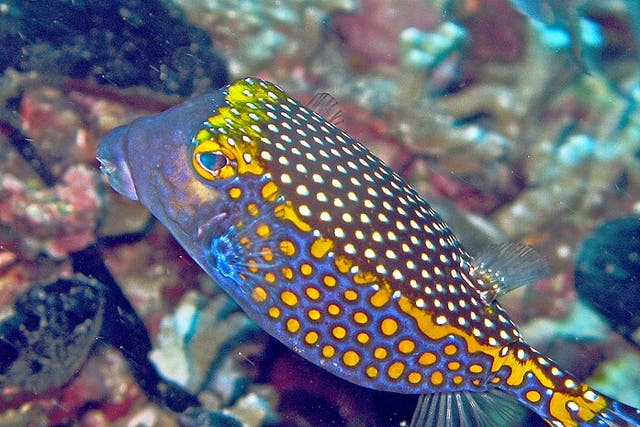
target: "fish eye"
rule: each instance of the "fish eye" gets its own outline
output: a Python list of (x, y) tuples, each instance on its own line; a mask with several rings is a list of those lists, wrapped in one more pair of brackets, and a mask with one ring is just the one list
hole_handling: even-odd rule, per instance
[(221, 169), (226, 166), (229, 162), (227, 157), (222, 154), (222, 153), (218, 151), (216, 152), (208, 152), (196, 153), (195, 158), (199, 166), (213, 176), (217, 176)]

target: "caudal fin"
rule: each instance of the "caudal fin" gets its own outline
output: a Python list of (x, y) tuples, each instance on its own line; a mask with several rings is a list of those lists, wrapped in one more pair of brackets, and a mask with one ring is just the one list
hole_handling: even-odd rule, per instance
[(640, 410), (631, 407), (607, 397), (581, 382), (560, 368), (556, 363), (542, 355), (522, 341), (511, 344), (502, 350), (496, 361), (496, 367), (506, 368), (507, 376), (496, 381), (497, 386), (505, 391), (514, 393), (521, 402), (536, 412), (551, 425), (558, 427), (640, 427)]
[(589, 422), (578, 424), (582, 427), (591, 426), (616, 427), (623, 427), (640, 426), (640, 409), (633, 408), (618, 401), (608, 398), (607, 397), (608, 405), (602, 412), (597, 413), (595, 418)]

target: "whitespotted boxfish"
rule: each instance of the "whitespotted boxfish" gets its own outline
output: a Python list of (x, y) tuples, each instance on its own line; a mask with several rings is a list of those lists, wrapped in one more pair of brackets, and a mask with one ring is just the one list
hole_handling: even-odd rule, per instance
[(161, 114), (115, 129), (101, 144), (97, 156), (113, 187), (127, 197), (140, 200), (170, 231), (202, 268), (266, 331), (305, 358), (336, 375), (361, 386), (398, 393), (422, 395), (411, 425), (466, 426), (514, 425), (516, 409), (524, 405), (556, 427), (640, 425), (640, 412), (606, 397), (582, 383), (524, 342), (495, 297), (535, 277), (545, 268), (527, 247), (516, 245), (500, 246), (496, 252), (473, 260), (432, 207), (399, 176), (361, 144), (269, 82), (248, 77), (218, 91), (194, 99)]

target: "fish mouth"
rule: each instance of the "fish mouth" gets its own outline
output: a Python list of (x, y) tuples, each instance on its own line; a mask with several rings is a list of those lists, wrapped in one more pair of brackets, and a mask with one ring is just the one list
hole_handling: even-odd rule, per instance
[(97, 157), (99, 164), (100, 171), (106, 175), (112, 175), (117, 169), (116, 165), (112, 162), (106, 159), (99, 157)]
[(126, 127), (120, 127), (111, 131), (108, 135), (104, 137), (99, 146), (97, 152), (97, 159), (100, 164), (100, 169), (108, 178), (111, 185), (117, 192), (130, 199), (134, 200), (138, 200), (138, 193), (129, 166), (127, 151), (128, 132)]

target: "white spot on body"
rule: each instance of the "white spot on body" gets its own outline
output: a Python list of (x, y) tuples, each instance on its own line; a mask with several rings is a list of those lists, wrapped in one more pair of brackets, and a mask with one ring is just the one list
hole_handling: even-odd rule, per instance
[(280, 178), (281, 182), (284, 184), (290, 184), (292, 183), (292, 179), (291, 178), (288, 174), (284, 173), (283, 173)]
[(298, 209), (299, 213), (303, 216), (308, 217), (312, 215), (312, 213), (308, 206), (303, 204), (304, 205), (300, 205)]

